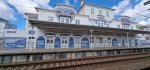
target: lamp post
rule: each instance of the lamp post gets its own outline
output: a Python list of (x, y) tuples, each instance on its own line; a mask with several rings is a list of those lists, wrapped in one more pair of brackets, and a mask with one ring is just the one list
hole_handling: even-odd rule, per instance
[(126, 32), (127, 36), (127, 45), (129, 49), (129, 37), (128, 39), (129, 32)]
[(90, 44), (91, 48), (92, 49), (93, 49), (92, 44), (92, 37), (93, 29), (90, 30), (91, 34), (91, 38), (90, 40), (91, 42), (91, 46)]

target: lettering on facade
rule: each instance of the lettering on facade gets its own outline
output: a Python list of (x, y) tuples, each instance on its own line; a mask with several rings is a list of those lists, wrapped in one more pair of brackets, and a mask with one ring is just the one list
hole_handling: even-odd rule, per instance
[(16, 33), (16, 31), (7, 31), (7, 33)]

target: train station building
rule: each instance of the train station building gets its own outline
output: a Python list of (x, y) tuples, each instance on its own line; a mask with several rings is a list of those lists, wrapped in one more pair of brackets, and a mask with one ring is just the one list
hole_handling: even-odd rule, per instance
[(86, 2), (85, 4), (83, 0), (81, 0), (81, 6), (79, 10), (77, 12), (75, 7), (69, 5), (63, 4), (55, 4), (55, 8), (53, 10), (40, 8), (35, 8), (37, 11), (37, 13), (25, 13), (26, 17), (27, 15), (26, 21), (26, 25), (24, 30), (17, 30), (7, 29), (5, 32), (5, 38), (4, 43), (5, 43), (3, 48), (8, 49), (24, 48), (27, 49), (48, 48), (70, 48), (95, 47), (100, 47), (125, 46), (129, 47), (130, 46), (146, 46), (145, 43), (146, 42), (143, 38), (143, 40), (138, 39), (137, 34), (149, 34), (149, 32), (145, 31), (138, 30), (137, 25), (137, 23), (130, 21), (130, 17), (126, 16), (120, 16), (119, 19), (114, 19), (114, 13), (115, 9), (99, 6), (87, 3)]

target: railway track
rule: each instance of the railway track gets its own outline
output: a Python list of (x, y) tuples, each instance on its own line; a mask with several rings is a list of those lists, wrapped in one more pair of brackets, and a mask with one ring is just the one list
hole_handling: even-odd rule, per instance
[[(125, 54), (109, 55), (105, 56), (93, 57), (80, 58), (76, 59), (68, 59), (52, 60), (45, 60), (41, 61), (27, 62), (15, 64), (6, 64), (0, 65), (0, 70), (74, 70), (72, 69), (77, 70), (79, 69), (80, 70), (84, 69), (82, 70), (88, 70), (90, 68), (91, 70), (90, 66), (94, 67), (95, 69), (94, 65), (95, 66), (99, 67), (96, 69), (94, 70), (99, 70), (98, 68), (102, 66), (105, 65), (105, 67), (111, 67), (114, 65), (113, 62), (114, 63), (118, 64), (119, 63), (121, 64), (120, 62), (124, 63), (123, 62), (127, 63), (126, 62), (128, 61), (144, 59), (144, 60), (149, 59), (150, 59), (150, 53), (128, 53), (130, 54)], [(112, 66), (107, 66), (110, 64), (111, 64), (112, 62), (112, 65)], [(136, 61), (132, 61), (134, 62)], [(117, 63), (116, 62), (117, 62), (119, 62)]]

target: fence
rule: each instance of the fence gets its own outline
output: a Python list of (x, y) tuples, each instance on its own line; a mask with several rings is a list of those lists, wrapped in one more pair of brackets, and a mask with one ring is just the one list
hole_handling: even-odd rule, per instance
[[(37, 47), (37, 43), (33, 42), (21, 43), (15, 43), (7, 42), (5, 43), (1, 43), (0, 45), (1, 49), (29, 49), (44, 48), (84, 48), (81, 43), (75, 43), (74, 46), (69, 46), (69, 43), (60, 43), (60, 47), (55, 47), (57, 46), (53, 43), (46, 43), (42, 45), (38, 45)], [(92, 43), (92, 47), (114, 47), (112, 46), (118, 47), (116, 46), (120, 47), (125, 46), (127, 47), (128, 45), (127, 43), (123, 44), (124, 43), (119, 43), (115, 45), (114, 46), (111, 42), (109, 43)], [(138, 43), (137, 45), (134, 43), (129, 43), (129, 48), (130, 47), (134, 46), (139, 47), (140, 46), (145, 47), (149, 47), (150, 45), (150, 43)], [(88, 44), (88, 47), (86, 47), (86, 48), (90, 47), (89, 48), (91, 47), (91, 43)]]

